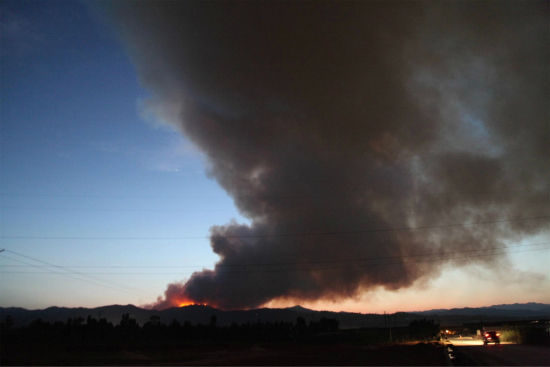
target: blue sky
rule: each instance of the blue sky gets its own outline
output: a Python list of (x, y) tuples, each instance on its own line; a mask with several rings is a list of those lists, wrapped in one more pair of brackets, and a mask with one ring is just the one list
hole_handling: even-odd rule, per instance
[[(211, 224), (240, 218), (229, 197), (207, 176), (203, 157), (181, 134), (144, 118), (140, 102), (148, 95), (138, 84), (133, 67), (112, 30), (95, 17), (86, 4), (75, 2), (43, 2), (9, 1), (2, 4), (1, 168), (1, 234), (5, 237), (29, 236), (38, 238), (2, 238), (2, 247), (55, 264), (76, 265), (79, 272), (100, 272), (102, 268), (82, 268), (82, 266), (109, 265), (133, 266), (148, 265), (178, 266), (197, 265), (211, 266), (216, 259), (209, 247), (207, 238)], [(45, 274), (2, 274), (1, 304), (37, 307), (60, 303), (76, 305), (93, 302), (144, 303), (151, 301), (162, 292), (167, 282), (182, 278), (192, 269), (162, 268), (148, 269), (140, 268), (118, 269), (125, 272), (172, 272), (168, 274), (110, 276), (94, 274), (96, 278), (138, 289), (137, 294), (126, 294), (86, 281), (75, 280), (75, 276), (53, 274), (50, 267), (20, 267), (21, 263), (7, 258), (26, 259), (5, 253), (0, 261), (6, 271), (50, 272)], [(114, 237), (106, 239), (50, 239), (46, 237)], [(59, 301), (68, 286), (74, 293), (68, 300)], [(120, 239), (116, 237), (153, 237), (147, 240)], [(106, 298), (97, 299), (98, 292)]]
[[(185, 280), (194, 269), (211, 268), (218, 259), (210, 249), (208, 236), (211, 225), (247, 221), (237, 212), (232, 200), (207, 173), (208, 168), (204, 156), (178, 132), (147, 117), (143, 106), (148, 94), (139, 84), (132, 64), (114, 31), (85, 3), (69, 1), (4, 1), (1, 5), (1, 51), (0, 130), (0, 247), (13, 251), (0, 254), (0, 305), (39, 308), (50, 306), (97, 306), (116, 303), (141, 305), (154, 301), (171, 281)], [(502, 274), (514, 268), (520, 279), (506, 278), (504, 284), (483, 275), (483, 269), (473, 267), (442, 271), (439, 279), (422, 282), (403, 292), (378, 291), (340, 303), (310, 303), (310, 307), (370, 311), (413, 309), (506, 303), (510, 293), (517, 292), (516, 302), (538, 301), (550, 302), (540, 289), (548, 289), (548, 279), (538, 275), (547, 274), (548, 252), (527, 251), (512, 255)], [(456, 284), (443, 306), (437, 296), (451, 281)], [(548, 236), (523, 240), (526, 244), (548, 241)], [(525, 279), (535, 288), (525, 287)]]

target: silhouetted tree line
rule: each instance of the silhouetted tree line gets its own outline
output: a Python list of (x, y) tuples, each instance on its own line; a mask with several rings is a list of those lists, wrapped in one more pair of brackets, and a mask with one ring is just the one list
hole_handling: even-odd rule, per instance
[(440, 325), (436, 324), (434, 320), (422, 319), (412, 321), (409, 325), (409, 334), (412, 339), (428, 340), (436, 338), (440, 332)]
[(23, 327), (15, 327), (10, 316), (0, 323), (1, 346), (3, 353), (13, 345), (41, 345), (64, 346), (69, 349), (80, 348), (107, 350), (125, 348), (167, 348), (198, 343), (245, 341), (256, 342), (301, 341), (310, 342), (343, 342), (382, 343), (390, 341), (427, 340), (436, 337), (439, 332), (439, 325), (432, 320), (415, 320), (407, 327), (391, 328), (391, 338), (388, 338), (389, 329), (385, 328), (371, 328), (339, 331), (339, 322), (335, 319), (323, 318), (317, 321), (307, 321), (302, 317), (298, 317), (295, 322), (252, 322), (219, 326), (216, 317), (212, 316), (208, 324), (193, 324), (188, 321), (181, 323), (175, 320), (167, 324), (161, 322), (159, 316), (151, 316), (147, 322), (141, 325), (128, 314), (123, 314), (117, 326), (103, 318), (96, 319), (91, 316), (84, 318), (70, 318), (65, 322), (48, 322), (38, 319)]
[(216, 316), (212, 316), (208, 324), (191, 324), (188, 320), (182, 324), (175, 319), (167, 325), (161, 322), (159, 316), (153, 316), (142, 326), (128, 314), (124, 314), (117, 326), (103, 318), (97, 319), (90, 316), (86, 318), (70, 318), (65, 322), (46, 322), (40, 319), (34, 320), (28, 326), (13, 328), (13, 320), (9, 317), (0, 324), (2, 338), (10, 342), (39, 342), (44, 341), (64, 343), (129, 344), (143, 344), (148, 345), (166, 342), (211, 340), (239, 340), (270, 341), (302, 339), (324, 333), (334, 332), (338, 330), (338, 320), (325, 318), (307, 323), (304, 318), (298, 317), (295, 323), (289, 322), (260, 322), (238, 324), (234, 323), (228, 326), (218, 326)]

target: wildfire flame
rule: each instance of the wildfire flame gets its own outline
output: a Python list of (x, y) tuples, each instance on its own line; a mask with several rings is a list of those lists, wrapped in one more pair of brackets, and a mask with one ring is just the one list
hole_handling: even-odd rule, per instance
[(183, 307), (191, 305), (195, 305), (194, 304), (193, 302), (185, 301), (180, 303), (179, 302), (178, 307)]
[(200, 303), (190, 300), (181, 300), (177, 301), (177, 306), (180, 307), (193, 306), (191, 305), (198, 306), (207, 306), (207, 304), (205, 303)]

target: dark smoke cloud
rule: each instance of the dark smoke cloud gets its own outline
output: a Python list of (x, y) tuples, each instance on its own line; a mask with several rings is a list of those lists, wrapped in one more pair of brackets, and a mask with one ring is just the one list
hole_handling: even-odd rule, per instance
[[(169, 307), (186, 298), (224, 308), (251, 308), (278, 298), (306, 300), (348, 298), (379, 285), (392, 290), (410, 286), (417, 279), (436, 274), (443, 263), (491, 262), (490, 258), (466, 259), (447, 255), (463, 251), (493, 248), (548, 229), (549, 195), (550, 167), (548, 12), (548, 2), (300, 2), (131, 1), (108, 4), (135, 63), (141, 81), (152, 93), (148, 108), (176, 125), (205, 152), (211, 165), (210, 173), (232, 197), (241, 213), (252, 221), (250, 226), (234, 223), (212, 227), (211, 246), (220, 259), (215, 269), (194, 273), (186, 284), (171, 284), (156, 307)], [(440, 261), (410, 261), (409, 255), (441, 253)], [(416, 230), (359, 231), (406, 227), (430, 227)]]

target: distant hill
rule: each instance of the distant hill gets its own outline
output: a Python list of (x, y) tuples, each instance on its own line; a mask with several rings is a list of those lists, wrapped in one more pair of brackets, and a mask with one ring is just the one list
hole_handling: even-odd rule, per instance
[(123, 314), (127, 313), (141, 324), (145, 323), (153, 316), (158, 316), (161, 322), (168, 324), (174, 319), (181, 323), (188, 321), (194, 324), (208, 324), (214, 315), (218, 325), (229, 325), (233, 323), (277, 322), (278, 321), (295, 322), (297, 317), (303, 317), (306, 321), (317, 320), (323, 317), (339, 320), (341, 328), (384, 327), (388, 321), (393, 326), (406, 326), (413, 320), (421, 318), (434, 319), (442, 325), (458, 325), (469, 322), (508, 321), (517, 320), (550, 319), (550, 305), (537, 303), (518, 304), (498, 305), (476, 308), (441, 309), (416, 312), (401, 312), (388, 315), (341, 312), (316, 311), (298, 306), (280, 309), (264, 308), (251, 310), (229, 311), (220, 310), (207, 306), (200, 306), (196, 305), (159, 311), (140, 308), (132, 305), (115, 305), (92, 308), (75, 308), (51, 307), (41, 310), (28, 310), (21, 308), (0, 308), (0, 320), (4, 320), (9, 315), (14, 321), (15, 325), (25, 325), (37, 319), (50, 322), (61, 321), (65, 322), (69, 318), (76, 318), (81, 317), (85, 319), (89, 316), (97, 319), (105, 318), (114, 324), (118, 324)]
[(505, 304), (482, 307), (474, 308), (463, 308), (443, 309), (414, 312), (414, 314), (429, 318), (434, 318), (440, 321), (441, 324), (452, 325), (470, 322), (491, 321), (506, 321), (517, 320), (540, 319), (550, 319), (550, 304), (535, 303), (534, 302), (521, 304), (517, 303), (513, 304)]
[(475, 308), (464, 308), (442, 309), (438, 309), (416, 312), (418, 314), (441, 314), (446, 313), (470, 315), (471, 314), (477, 314), (486, 312), (511, 314), (518, 313), (522, 314), (527, 313), (549, 313), (550, 305), (546, 304), (530, 302), (531, 303), (520, 303), (495, 305)]

